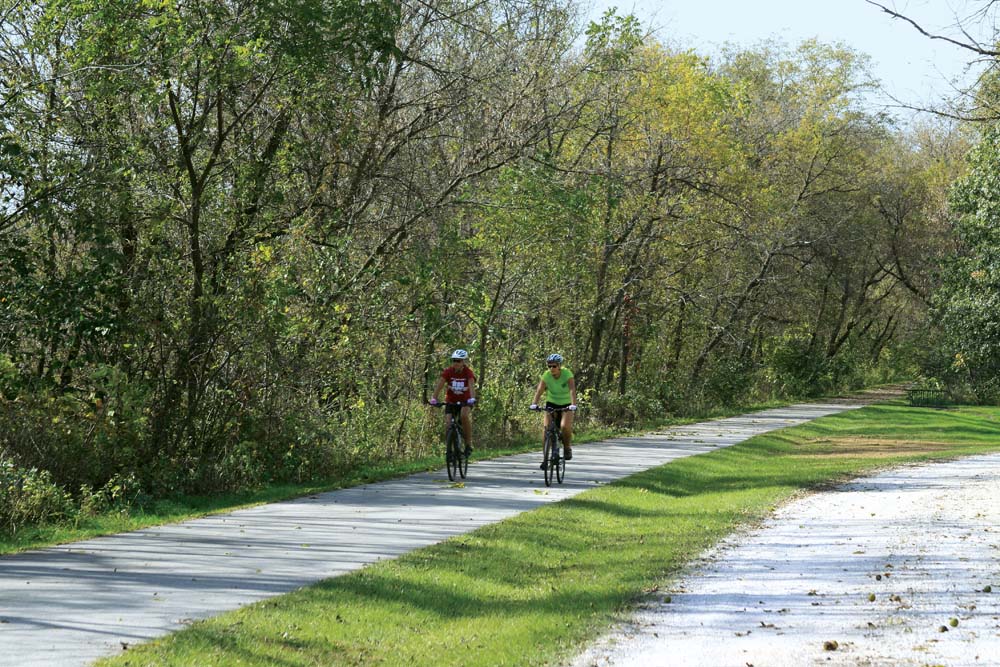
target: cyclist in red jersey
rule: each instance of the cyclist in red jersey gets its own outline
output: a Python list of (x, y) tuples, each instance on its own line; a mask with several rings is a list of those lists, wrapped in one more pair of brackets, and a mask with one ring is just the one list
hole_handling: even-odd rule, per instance
[[(451, 365), (442, 372), (432, 394), (430, 401), (431, 405), (437, 405), (441, 389), (447, 385), (446, 401), (449, 405), (445, 406), (446, 414), (445, 423), (447, 428), (447, 414), (459, 415), (463, 428), (466, 456), (472, 453), (472, 435), (471, 408), (476, 402), (475, 374), (467, 364), (468, 352), (462, 349), (456, 349), (451, 356)], [(451, 405), (456, 403), (463, 403), (463, 405)]]

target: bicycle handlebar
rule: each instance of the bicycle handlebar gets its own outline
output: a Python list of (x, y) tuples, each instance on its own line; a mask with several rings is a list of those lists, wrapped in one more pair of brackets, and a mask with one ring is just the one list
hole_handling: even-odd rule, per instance
[(437, 403), (427, 403), (431, 407), (438, 408), (442, 408), (446, 406), (467, 406), (472, 407), (478, 403), (469, 404), (467, 401), (453, 402), (449, 402), (441, 401)]

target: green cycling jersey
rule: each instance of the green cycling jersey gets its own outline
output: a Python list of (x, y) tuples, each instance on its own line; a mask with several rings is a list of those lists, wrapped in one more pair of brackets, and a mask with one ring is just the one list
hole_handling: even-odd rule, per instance
[(550, 370), (546, 370), (540, 380), (545, 384), (546, 390), (545, 400), (550, 403), (557, 405), (569, 405), (571, 402), (571, 393), (569, 387), (569, 380), (573, 378), (573, 374), (568, 368), (562, 367), (558, 378), (554, 376)]

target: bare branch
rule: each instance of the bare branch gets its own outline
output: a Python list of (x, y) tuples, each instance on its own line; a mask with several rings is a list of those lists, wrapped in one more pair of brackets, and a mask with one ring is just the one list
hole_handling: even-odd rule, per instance
[(970, 43), (964, 42), (942, 35), (935, 34), (928, 31), (911, 18), (894, 11), (879, 3), (872, 0), (865, 0), (870, 4), (877, 7), (894, 18), (902, 20), (908, 23), (924, 36), (934, 40), (941, 40), (983, 56), (996, 57), (1000, 56), (1000, 51), (984, 48), (977, 43), (963, 29), (963, 34), (970, 38)]

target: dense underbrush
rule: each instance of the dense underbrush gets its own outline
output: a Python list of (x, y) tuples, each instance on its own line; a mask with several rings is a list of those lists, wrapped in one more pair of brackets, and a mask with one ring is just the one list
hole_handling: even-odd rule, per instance
[[(433, 456), (438, 446), (441, 427), (440, 414), (426, 409), (418, 399), (368, 403), (360, 399), (337, 409), (308, 401), (258, 402), (243, 400), (240, 411), (234, 410), (225, 394), (206, 398), (205, 417), (186, 433), (157, 441), (151, 421), (153, 411), (149, 392), (120, 385), (115, 392), (8, 392), (0, 397), (0, 530), (11, 535), (28, 526), (56, 523), (73, 524), (100, 514), (142, 512), (158, 502), (192, 495), (207, 496), (259, 489), (276, 484), (298, 484), (343, 479), (361, 468), (401, 465)], [(578, 428), (635, 428), (672, 418), (683, 418), (777, 400), (790, 400), (805, 395), (800, 386), (769, 382), (767, 373), (732, 365), (712, 369), (699, 393), (681, 391), (667, 381), (647, 384), (649, 391), (582, 393)], [(475, 439), (480, 452), (502, 449), (529, 437), (538, 429), (537, 417), (524, 410), (529, 392), (514, 384), (485, 386), (475, 418)], [(842, 378), (821, 388), (829, 391), (853, 388), (885, 378), (871, 376)]]

